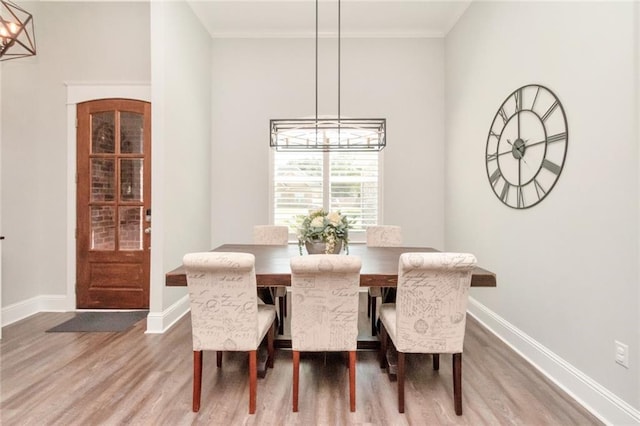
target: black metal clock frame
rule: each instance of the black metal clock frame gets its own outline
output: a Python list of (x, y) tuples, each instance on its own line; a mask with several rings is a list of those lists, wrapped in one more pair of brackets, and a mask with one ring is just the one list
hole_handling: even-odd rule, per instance
[(536, 205), (546, 198), (554, 187), (562, 171), (566, 157), (568, 142), (568, 130), (567, 121), (563, 106), (556, 95), (547, 87), (537, 84), (529, 84), (516, 89), (505, 99), (496, 112), (487, 137), (485, 161), (488, 180), (494, 193), (503, 204), (514, 209), (526, 209)]

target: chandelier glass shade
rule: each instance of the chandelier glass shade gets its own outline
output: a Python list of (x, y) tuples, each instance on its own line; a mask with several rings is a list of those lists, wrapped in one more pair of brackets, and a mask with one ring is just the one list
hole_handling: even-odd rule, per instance
[(8, 1), (0, 0), (0, 61), (32, 56), (36, 54), (35, 37), (33, 21), (32, 15), (12, 2)]
[(353, 119), (347, 118), (335, 119), (290, 119), (270, 120), (271, 136), (270, 146), (278, 151), (329, 151), (333, 150), (340, 151), (380, 151), (386, 144), (385, 134), (386, 128), (386, 119)]

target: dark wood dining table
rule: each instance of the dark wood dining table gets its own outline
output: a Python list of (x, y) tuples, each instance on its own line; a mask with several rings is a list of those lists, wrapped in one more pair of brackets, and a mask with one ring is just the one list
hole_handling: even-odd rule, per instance
[[(297, 243), (284, 246), (247, 244), (224, 244), (212, 250), (219, 252), (241, 252), (254, 254), (257, 286), (266, 287), (291, 286), (290, 258), (301, 255)], [(360, 282), (360, 287), (397, 287), (399, 257), (402, 253), (413, 252), (438, 252), (438, 250), (428, 247), (369, 247), (364, 244), (349, 244), (349, 254), (361, 257), (362, 263)], [(494, 273), (480, 267), (473, 269), (471, 287), (496, 287), (496, 277)], [(187, 286), (187, 282), (184, 267), (180, 266), (165, 274), (165, 286)], [(379, 347), (378, 336), (358, 335), (358, 349), (370, 349)], [(276, 340), (276, 346), (282, 348), (291, 348), (291, 340), (285, 336), (279, 336)], [(259, 374), (263, 374), (266, 355), (259, 358)], [(303, 253), (307, 253), (303, 247)], [(280, 329), (282, 334), (282, 323)]]
[[(290, 257), (300, 256), (298, 244), (290, 244), (286, 246), (243, 244), (224, 244), (212, 250), (219, 252), (241, 252), (254, 254), (257, 285), (263, 287), (291, 286)], [(400, 255), (407, 252), (437, 252), (438, 250), (428, 247), (369, 247), (364, 244), (349, 244), (349, 254), (361, 257), (362, 263), (360, 286), (365, 287), (395, 287), (397, 283), (398, 263)], [(496, 287), (496, 277), (494, 273), (477, 266), (473, 271), (471, 285), (473, 287)], [(185, 271), (182, 265), (165, 274), (165, 286), (187, 286)]]

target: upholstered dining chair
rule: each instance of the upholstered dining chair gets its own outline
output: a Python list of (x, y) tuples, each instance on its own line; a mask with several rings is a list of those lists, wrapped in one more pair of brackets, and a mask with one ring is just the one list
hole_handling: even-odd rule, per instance
[(350, 411), (354, 413), (356, 404), (355, 386), (358, 308), (361, 261), (360, 257), (348, 255), (319, 254), (291, 258), (291, 268), (292, 297), (291, 316), (291, 334), (293, 358), (293, 412), (298, 410), (300, 352), (320, 352), (349, 351), (349, 371)]
[[(397, 247), (402, 246), (402, 231), (400, 226), (392, 225), (380, 225), (376, 226), (370, 226), (366, 228), (366, 242), (368, 247)], [(370, 287), (368, 291), (367, 308), (367, 313), (371, 320), (371, 331), (373, 336), (377, 335), (376, 319), (376, 313), (377, 299), (382, 298), (388, 289), (381, 287)]]
[(275, 309), (273, 305), (258, 304), (256, 291), (255, 258), (253, 254), (246, 253), (204, 252), (184, 255), (183, 262), (186, 272), (191, 311), (192, 333), (194, 362), (193, 393), (193, 411), (198, 412), (200, 407), (203, 355), (204, 350), (217, 351), (217, 366), (222, 367), (222, 351), (249, 351), (249, 414), (255, 413), (256, 407), (257, 372), (257, 349), (267, 334), (268, 352), (267, 366), (273, 368)]
[[(255, 225), (253, 229), (253, 240), (254, 244), (269, 245), (288, 245), (289, 231), (288, 226), (270, 225)], [(269, 295), (274, 302), (277, 300), (278, 304), (278, 311), (279, 321), (278, 332), (280, 335), (284, 334), (284, 319), (287, 315), (287, 291), (286, 287), (272, 287), (268, 289)]]
[(467, 303), (472, 272), (477, 260), (472, 254), (460, 253), (404, 253), (400, 256), (396, 300), (394, 304), (382, 304), (380, 308), (381, 330), (380, 363), (381, 369), (387, 366), (386, 356), (389, 337), (397, 351), (397, 368), (398, 408), (400, 413), (404, 412), (405, 353), (424, 353), (433, 354), (433, 370), (439, 370), (439, 353), (452, 353), (454, 401), (456, 415), (462, 415), (461, 373), (463, 344), (465, 333)]

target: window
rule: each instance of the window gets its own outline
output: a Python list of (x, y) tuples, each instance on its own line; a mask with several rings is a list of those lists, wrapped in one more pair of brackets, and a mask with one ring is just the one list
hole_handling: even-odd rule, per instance
[(380, 193), (379, 152), (283, 152), (273, 151), (273, 179), (272, 183), (273, 193), (272, 203), (273, 223), (277, 225), (287, 225), (292, 233), (296, 232), (297, 216), (308, 214), (309, 210), (323, 208), (328, 211), (339, 211), (347, 216), (352, 223), (349, 238), (353, 241), (363, 241), (365, 227), (378, 224), (379, 218)]

